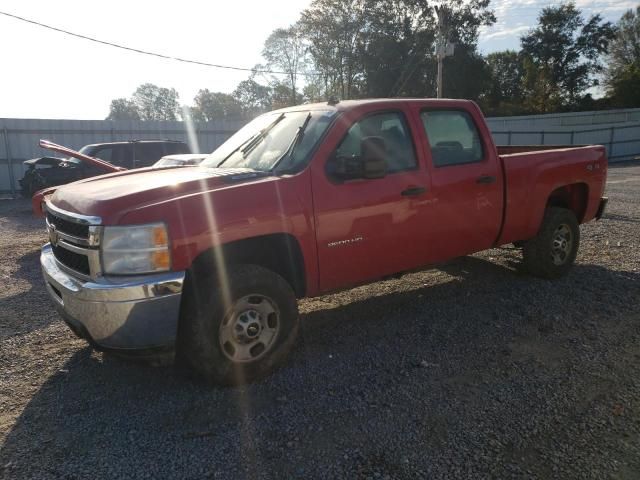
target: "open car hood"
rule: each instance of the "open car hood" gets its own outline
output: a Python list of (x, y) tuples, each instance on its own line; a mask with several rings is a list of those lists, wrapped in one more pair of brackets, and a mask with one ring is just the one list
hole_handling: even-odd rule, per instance
[(127, 170), (124, 168), (115, 166), (103, 160), (83, 154), (77, 151), (54, 143), (47, 140), (41, 139), (39, 143), (40, 147), (68, 155), (81, 161), (97, 167), (107, 173), (122, 171)]

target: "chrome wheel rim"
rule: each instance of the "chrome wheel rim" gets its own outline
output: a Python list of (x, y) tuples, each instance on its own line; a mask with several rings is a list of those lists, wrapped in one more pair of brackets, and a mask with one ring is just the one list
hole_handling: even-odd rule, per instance
[(561, 224), (555, 231), (552, 237), (552, 243), (551, 258), (555, 266), (559, 266), (566, 263), (571, 253), (573, 244), (573, 235), (569, 226), (565, 224)]
[(219, 337), (220, 345), (225, 356), (233, 362), (244, 363), (255, 361), (264, 356), (273, 346), (278, 334), (280, 326), (280, 314), (276, 304), (268, 297), (261, 295), (247, 295), (236, 301), (221, 323), (219, 330)]

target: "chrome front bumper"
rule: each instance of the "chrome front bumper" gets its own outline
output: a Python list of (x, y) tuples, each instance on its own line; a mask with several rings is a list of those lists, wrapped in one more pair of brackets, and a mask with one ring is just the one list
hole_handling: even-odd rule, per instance
[(115, 350), (152, 350), (156, 348), (169, 347), (175, 343), (181, 296), (185, 272), (172, 272), (131, 277), (102, 277), (98, 280), (82, 280), (67, 273), (60, 268), (53, 254), (50, 244), (46, 244), (41, 250), (41, 265), (47, 289), (59, 313), (74, 332), (99, 348)]

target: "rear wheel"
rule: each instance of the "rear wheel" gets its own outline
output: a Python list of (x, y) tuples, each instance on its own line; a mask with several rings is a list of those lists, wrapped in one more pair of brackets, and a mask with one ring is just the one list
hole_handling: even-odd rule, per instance
[(215, 275), (210, 273), (192, 279), (184, 298), (178, 338), (178, 359), (208, 381), (223, 384), (244, 384), (266, 376), (282, 363), (293, 344), (298, 330), (298, 317), (297, 302), (291, 286), (278, 274), (257, 265), (230, 266), (226, 279), (227, 289)]
[(526, 269), (533, 275), (551, 279), (563, 276), (570, 270), (575, 260), (579, 246), (580, 236), (579, 224), (573, 212), (567, 209), (558, 207), (550, 207), (546, 212), (540, 229), (536, 237), (525, 242), (523, 248), (523, 258)]

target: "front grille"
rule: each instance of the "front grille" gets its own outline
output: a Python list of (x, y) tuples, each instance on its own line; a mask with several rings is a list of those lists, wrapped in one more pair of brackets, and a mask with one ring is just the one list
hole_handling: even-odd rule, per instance
[(70, 251), (58, 245), (52, 245), (52, 250), (55, 257), (60, 263), (69, 268), (82, 274), (89, 276), (90, 274), (89, 260), (87, 256)]
[(54, 225), (58, 231), (72, 236), (81, 238), (86, 239), (89, 235), (89, 226), (69, 221), (55, 215), (50, 212), (47, 212), (47, 220), (50, 225)]

